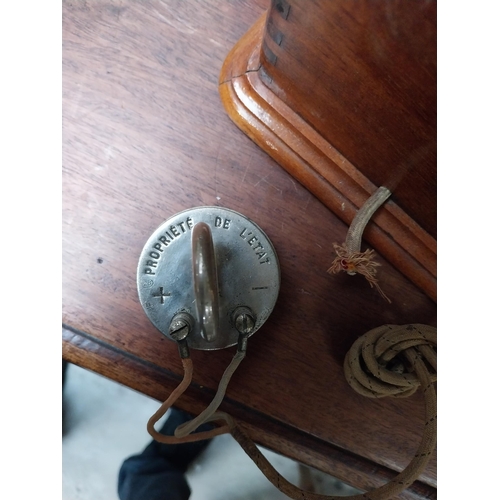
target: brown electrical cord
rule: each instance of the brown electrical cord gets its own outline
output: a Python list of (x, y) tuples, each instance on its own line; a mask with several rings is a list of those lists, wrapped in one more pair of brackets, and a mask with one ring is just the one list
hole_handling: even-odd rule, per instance
[(390, 303), (391, 301), (379, 286), (376, 276), (379, 263), (373, 260), (375, 256), (374, 250), (369, 250), (361, 251), (362, 236), (366, 226), (374, 214), (385, 202), (392, 195), (388, 188), (381, 186), (376, 190), (360, 208), (357, 212), (348, 230), (345, 242), (341, 245), (334, 243), (334, 249), (337, 255), (327, 273), (334, 274), (341, 272), (346, 272), (351, 275), (360, 274), (364, 276), (372, 287), (376, 288), (383, 298), (384, 298)]
[[(205, 410), (205, 418), (199, 421), (199, 425), (210, 421), (223, 420), (226, 424), (214, 430), (181, 437), (167, 436), (157, 433), (154, 429), (154, 424), (182, 394), (190, 384), (193, 370), (192, 362), (189, 358), (181, 360), (185, 371), (183, 381), (148, 422), (148, 431), (153, 438), (163, 443), (172, 444), (190, 442), (209, 438), (229, 432), (272, 484), (289, 497), (295, 500), (342, 500), (348, 498), (356, 500), (388, 500), (401, 492), (413, 483), (424, 470), (436, 446), (437, 424), (437, 402), (434, 384), (437, 379), (437, 342), (436, 329), (426, 325), (416, 324), (412, 325), (385, 325), (372, 330), (359, 338), (353, 345), (345, 358), (344, 367), (346, 378), (351, 387), (359, 393), (368, 397), (377, 398), (388, 396), (397, 397), (406, 397), (414, 393), (420, 386), (423, 390), (425, 405), (425, 420), (423, 436), (419, 446), (413, 458), (405, 469), (385, 485), (369, 492), (347, 497), (322, 495), (302, 490), (288, 481), (278, 473), (260, 451), (255, 444), (227, 413), (215, 411), (219, 404), (214, 404)], [(237, 354), (223, 376), (216, 397), (221, 401), (230, 377), (243, 358)]]
[(189, 386), (192, 380), (193, 368), (192, 360), (189, 358), (183, 358), (182, 362), (184, 370), (184, 375), (183, 379), (179, 385), (149, 420), (147, 425), (147, 429), (150, 435), (157, 441), (164, 444), (176, 444), (192, 442), (206, 439), (210, 439), (218, 435), (230, 432), (229, 426), (220, 427), (209, 431), (200, 432), (192, 435), (188, 435), (183, 437), (167, 436), (159, 433), (155, 430), (154, 425), (168, 410), (186, 390)]
[(192, 420), (180, 425), (175, 431), (174, 435), (177, 437), (185, 437), (195, 431), (199, 426), (208, 421), (208, 418), (214, 414), (220, 405), (225, 395), (226, 390), (230, 380), (240, 363), (244, 359), (246, 352), (237, 351), (230, 364), (226, 369), (219, 384), (217, 392), (209, 406), (199, 415)]

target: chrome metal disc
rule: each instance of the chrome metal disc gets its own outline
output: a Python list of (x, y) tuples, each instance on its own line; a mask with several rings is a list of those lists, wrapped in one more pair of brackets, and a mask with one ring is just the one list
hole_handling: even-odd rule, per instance
[[(272, 312), (278, 296), (280, 284), (280, 269), (275, 249), (266, 234), (251, 220), (239, 213), (225, 208), (215, 207), (198, 207), (181, 212), (168, 219), (149, 238), (140, 256), (137, 272), (137, 283), (140, 302), (147, 316), (159, 331), (170, 339), (169, 331), (173, 318), (180, 313), (186, 313), (195, 319), (187, 338), (188, 347), (196, 349), (211, 350), (224, 348), (237, 344), (239, 333), (235, 325), (234, 312), (241, 307), (251, 309), (256, 323), (251, 327), (251, 335), (260, 328)], [(202, 223), (196, 229), (201, 235), (208, 226), (213, 248), (212, 256), (216, 269), (209, 270), (208, 275), (215, 276), (219, 299), (212, 302), (218, 310), (217, 327), (215, 335), (204, 333), (204, 321), (199, 302), (204, 298), (196, 295), (207, 288), (197, 284), (198, 292), (195, 293), (195, 281), (205, 280), (205, 273), (194, 275), (194, 267), (200, 267), (199, 258), (196, 241), (192, 242), (193, 230), (198, 223)]]

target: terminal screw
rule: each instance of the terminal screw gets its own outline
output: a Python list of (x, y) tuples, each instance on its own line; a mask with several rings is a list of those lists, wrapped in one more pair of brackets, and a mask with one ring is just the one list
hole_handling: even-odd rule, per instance
[(172, 320), (169, 329), (169, 334), (172, 339), (178, 342), (182, 340), (186, 339), (192, 328), (194, 321), (190, 315), (184, 312), (182, 312), (175, 315)]
[(255, 328), (255, 322), (256, 324), (255, 316), (252, 311), (252, 310), (247, 307), (241, 306), (234, 311), (232, 316), (234, 325), (240, 334), (245, 335), (249, 335)]

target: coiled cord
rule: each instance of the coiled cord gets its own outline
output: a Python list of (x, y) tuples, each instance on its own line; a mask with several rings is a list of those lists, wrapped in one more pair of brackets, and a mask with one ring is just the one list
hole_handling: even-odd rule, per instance
[[(292, 484), (279, 474), (234, 419), (226, 413), (217, 411), (232, 376), (245, 356), (246, 342), (239, 343), (238, 351), (225, 371), (213, 400), (207, 408), (195, 419), (178, 427), (172, 437), (163, 435), (154, 430), (154, 425), (189, 387), (193, 372), (193, 365), (187, 350), (180, 351), (185, 354), (182, 360), (185, 378), (148, 422), (147, 429), (151, 436), (159, 442), (167, 444), (178, 444), (207, 439), (229, 432), (271, 483), (290, 498), (297, 500), (341, 500), (348, 498), (355, 500), (388, 500), (401, 492), (413, 483), (424, 470), (436, 446), (437, 426), (437, 400), (434, 384), (437, 380), (437, 338), (436, 329), (426, 325), (414, 324), (409, 325), (384, 325), (366, 333), (353, 344), (344, 361), (344, 371), (348, 382), (355, 391), (370, 398), (391, 397), (408, 397), (421, 387), (425, 402), (425, 420), (423, 436), (415, 455), (405, 469), (385, 485), (369, 492), (347, 497), (323, 495), (305, 491)], [(222, 421), (223, 425), (212, 430), (192, 434), (201, 424), (212, 421)]]

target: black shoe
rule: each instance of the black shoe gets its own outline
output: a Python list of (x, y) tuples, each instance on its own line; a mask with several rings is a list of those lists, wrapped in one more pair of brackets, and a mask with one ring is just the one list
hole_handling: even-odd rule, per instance
[[(181, 471), (185, 473), (190, 463), (208, 446), (210, 439), (191, 443), (187, 443), (170, 445), (152, 441), (145, 449), (142, 454), (145, 455), (154, 455), (161, 456), (168, 460), (171, 464)], [(169, 416), (159, 432), (168, 436), (173, 436), (176, 428), (180, 425), (193, 419), (193, 417), (187, 413), (176, 408), (171, 408)], [(212, 430), (215, 426), (209, 423), (200, 426), (195, 432)]]

